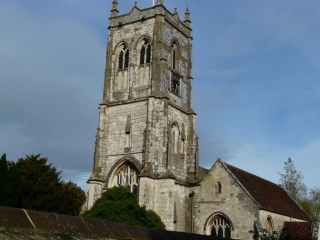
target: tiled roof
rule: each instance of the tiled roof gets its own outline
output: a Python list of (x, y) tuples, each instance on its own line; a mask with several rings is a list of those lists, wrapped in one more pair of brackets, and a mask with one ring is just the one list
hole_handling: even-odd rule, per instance
[(200, 179), (202, 179), (208, 174), (209, 170), (200, 166), (199, 167), (199, 171)]
[(312, 221), (310, 218), (300, 207), (289, 195), (283, 188), (278, 185), (235, 167), (230, 165), (223, 162), (225, 165), (238, 180), (247, 191), (260, 206), (263, 209), (283, 214), (289, 216), (301, 219), (308, 221)]
[(285, 236), (290, 237), (292, 238), (289, 239), (293, 239), (292, 237), (294, 237), (294, 239), (305, 240), (309, 240), (312, 239), (312, 227), (313, 227), (311, 222), (284, 222), (284, 223), (281, 235), (285, 238)]

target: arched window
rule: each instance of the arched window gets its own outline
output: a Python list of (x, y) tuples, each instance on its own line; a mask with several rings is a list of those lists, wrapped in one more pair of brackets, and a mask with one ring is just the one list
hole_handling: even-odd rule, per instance
[(176, 43), (173, 43), (172, 46), (172, 69), (176, 69), (177, 66), (176, 65), (177, 59), (178, 47)]
[(211, 236), (215, 237), (226, 238), (231, 238), (231, 226), (228, 220), (224, 217), (220, 215), (217, 215), (213, 217), (213, 219), (209, 222), (210, 228), (211, 226), (210, 231)]
[(118, 66), (119, 69), (127, 69), (129, 65), (129, 51), (125, 45), (123, 45), (123, 46), (119, 53)]
[(273, 233), (273, 226), (271, 217), (269, 216), (266, 221), (265, 226), (267, 231), (268, 229), (269, 233)]
[(124, 164), (116, 171), (114, 179), (114, 186), (118, 186), (121, 185), (127, 187), (132, 192), (136, 194), (137, 196), (138, 192), (138, 188), (139, 184), (138, 173), (134, 166), (133, 166), (130, 164)]
[(141, 47), (140, 52), (140, 65), (146, 64), (150, 63), (151, 59), (151, 48), (150, 44), (147, 39), (144, 39), (144, 42)]

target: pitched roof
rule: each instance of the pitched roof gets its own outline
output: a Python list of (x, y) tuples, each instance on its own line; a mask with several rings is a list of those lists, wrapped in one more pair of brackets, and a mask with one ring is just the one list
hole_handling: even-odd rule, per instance
[(278, 185), (257, 176), (225, 163), (221, 161), (230, 171), (247, 191), (252, 197), (260, 206), (262, 209), (267, 210), (296, 218), (302, 219), (308, 221), (312, 221), (311, 219), (302, 209), (290, 196), (283, 188)]
[(199, 171), (200, 179), (202, 179), (208, 174), (209, 170), (200, 166), (199, 167)]
[(304, 240), (308, 240), (312, 239), (312, 234), (313, 224), (310, 222), (284, 222), (283, 228), (281, 234), (284, 237), (291, 237), (291, 240), (293, 236), (294, 238), (295, 239)]

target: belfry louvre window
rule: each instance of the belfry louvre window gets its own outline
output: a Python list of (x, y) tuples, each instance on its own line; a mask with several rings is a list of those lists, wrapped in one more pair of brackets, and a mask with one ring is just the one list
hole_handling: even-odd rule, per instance
[(118, 68), (121, 69), (127, 69), (129, 65), (129, 50), (125, 47), (127, 46), (122, 46), (124, 47), (120, 50), (118, 62)]
[(231, 238), (231, 234), (230, 223), (223, 217), (219, 215), (217, 215), (213, 220), (211, 230), (211, 236), (223, 238)]
[(144, 44), (141, 46), (140, 53), (140, 65), (147, 64), (151, 62), (151, 47), (149, 42), (147, 41), (149, 40), (144, 40)]
[(138, 193), (139, 180), (138, 179), (138, 174), (136, 170), (132, 165), (126, 164), (122, 166), (121, 166), (115, 175), (114, 181), (114, 185), (117, 186), (121, 185), (127, 187), (129, 190), (137, 195)]

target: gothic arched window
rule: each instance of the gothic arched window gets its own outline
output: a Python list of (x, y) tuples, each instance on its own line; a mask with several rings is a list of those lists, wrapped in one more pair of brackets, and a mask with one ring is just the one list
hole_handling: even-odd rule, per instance
[(127, 69), (129, 65), (129, 51), (125, 45), (123, 45), (123, 46), (119, 53), (118, 66), (119, 69)]
[(138, 188), (139, 184), (138, 173), (135, 167), (130, 164), (124, 164), (116, 171), (114, 179), (114, 186), (118, 186), (121, 185), (127, 187), (129, 190), (137, 195), (138, 193)]
[(273, 226), (271, 217), (269, 216), (267, 219), (265, 224), (266, 228), (269, 232), (269, 233), (273, 233)]
[(211, 227), (210, 232), (211, 236), (215, 237), (226, 238), (231, 238), (231, 227), (229, 221), (224, 217), (220, 215), (216, 215), (210, 222)]
[(147, 39), (144, 39), (144, 42), (141, 47), (140, 52), (140, 65), (147, 64), (151, 62), (151, 48), (150, 44)]

